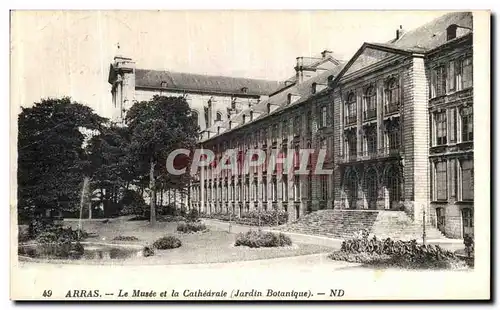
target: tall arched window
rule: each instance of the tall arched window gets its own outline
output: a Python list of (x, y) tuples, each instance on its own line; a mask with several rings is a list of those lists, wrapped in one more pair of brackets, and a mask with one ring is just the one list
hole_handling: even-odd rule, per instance
[(385, 100), (384, 104), (385, 110), (384, 112), (387, 114), (396, 112), (399, 110), (399, 106), (400, 92), (399, 85), (396, 79), (397, 78), (392, 78), (387, 82), (385, 92)]
[(346, 124), (352, 124), (356, 123), (357, 118), (356, 109), (356, 99), (355, 95), (352, 91), (347, 97), (346, 109), (345, 113), (346, 117)]
[(216, 120), (214, 121), (221, 121), (222, 119), (222, 113), (218, 111), (217, 113), (216, 111)]
[(365, 94), (364, 118), (364, 120), (368, 120), (376, 118), (376, 91), (375, 87), (371, 86), (366, 89)]
[(388, 168), (385, 174), (385, 182), (387, 187), (389, 198), (389, 207), (392, 208), (397, 205), (397, 203), (401, 200), (401, 196), (400, 177), (399, 169), (396, 165), (396, 167), (392, 167)]
[(373, 155), (377, 153), (377, 135), (376, 126), (368, 126), (365, 130), (365, 143), (364, 154), (362, 155)]
[(378, 189), (377, 174), (375, 170), (371, 169), (366, 172), (365, 177), (365, 185), (366, 197), (368, 204), (368, 208), (371, 209), (376, 209), (376, 205), (378, 194)]
[(349, 207), (349, 208), (354, 209), (357, 207), (358, 193), (358, 179), (356, 174), (355, 171), (351, 170), (350, 171), (346, 176), (345, 179), (345, 189), (347, 192), (347, 196)]

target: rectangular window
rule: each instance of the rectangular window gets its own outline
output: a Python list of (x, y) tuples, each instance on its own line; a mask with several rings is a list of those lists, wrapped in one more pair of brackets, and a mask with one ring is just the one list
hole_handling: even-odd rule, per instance
[(288, 199), (288, 182), (287, 177), (285, 174), (282, 178), (282, 196), (284, 201), (287, 201)]
[(327, 125), (327, 107), (325, 106), (324, 105), (321, 109), (321, 127), (326, 127)]
[(462, 89), (465, 89), (473, 86), (473, 72), (472, 61), (472, 57), (467, 57), (461, 61), (461, 73), (462, 77), (461, 79), (462, 85)]
[(253, 197), (251, 197), (255, 200), (258, 200), (258, 187), (257, 180), (254, 180), (253, 185)]
[(468, 106), (470, 107), (465, 107), (460, 110), (461, 124), (461, 140), (462, 142), (473, 141), (473, 112), (472, 107)]
[(348, 137), (348, 142), (347, 140), (348, 148), (348, 153), (349, 157), (355, 157), (357, 154), (357, 138), (356, 134), (350, 134)]
[(435, 120), (436, 140), (436, 145), (446, 145), (447, 143), (447, 129), (446, 112), (438, 112), (440, 113), (435, 113)]
[(295, 175), (294, 178), (294, 201), (300, 201), (300, 177), (299, 175)]
[(456, 139), (457, 123), (457, 116), (456, 109), (454, 108), (450, 110), (449, 126), (450, 130), (450, 143), (455, 143), (457, 138)]
[(451, 92), (456, 90), (456, 81), (457, 77), (456, 72), (456, 64), (454, 60), (453, 60), (449, 62), (448, 67), (448, 75), (447, 73), (448, 81), (448, 90)]
[(321, 199), (325, 201), (328, 199), (328, 180), (327, 175), (321, 175), (320, 178), (321, 195)]
[(261, 186), (262, 186), (261, 194), (262, 199), (264, 202), (267, 201), (267, 181), (265, 177), (263, 177)]
[(446, 73), (445, 68), (444, 66), (440, 66), (432, 70), (431, 75), (431, 98), (441, 96), (446, 94)]
[(460, 166), (461, 172), (460, 170), (461, 199), (463, 201), (470, 201), (474, 200), (474, 187), (473, 164), (473, 159), (467, 159), (460, 162)]
[(275, 178), (273, 178), (272, 181), (272, 201), (277, 201), (277, 182)]
[(311, 111), (309, 111), (307, 112), (306, 125), (306, 131), (308, 134), (312, 132), (312, 116)]
[(312, 200), (312, 176), (310, 175), (308, 175), (307, 183), (307, 187), (308, 199), (311, 200)]
[(435, 200), (447, 200), (447, 162), (445, 161), (440, 161), (442, 162), (437, 162), (435, 165)]

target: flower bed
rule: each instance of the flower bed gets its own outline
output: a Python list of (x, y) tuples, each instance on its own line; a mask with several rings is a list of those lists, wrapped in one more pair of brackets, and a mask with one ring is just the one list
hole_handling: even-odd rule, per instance
[(224, 221), (233, 221), (238, 224), (253, 226), (272, 226), (282, 225), (287, 223), (288, 217), (288, 212), (283, 211), (270, 210), (272, 211), (251, 211), (244, 213), (240, 216), (235, 215), (231, 215), (228, 213), (217, 213), (205, 214), (199, 215), (202, 217), (216, 219)]
[(236, 239), (235, 246), (247, 246), (252, 248), (269, 247), (274, 247), (291, 246), (292, 244), (291, 238), (282, 233), (265, 232), (259, 231), (250, 230), (245, 233), (239, 233)]
[(366, 235), (361, 238), (357, 238), (346, 240), (342, 243), (341, 250), (333, 252), (329, 255), (329, 259), (368, 264), (380, 267), (390, 267), (436, 269), (458, 269), (466, 267), (466, 263), (458, 258), (454, 253), (443, 249), (438, 245), (427, 245), (419, 244), (414, 240), (409, 241), (393, 240), (389, 238), (382, 240), (377, 239), (374, 235), (370, 240)]
[(200, 232), (204, 232), (209, 231), (207, 227), (204, 223), (200, 222), (190, 222), (184, 223), (186, 222), (182, 222), (177, 225), (177, 231), (183, 233)]
[(172, 249), (180, 247), (182, 245), (181, 241), (177, 238), (173, 236), (166, 236), (156, 240), (153, 244), (153, 247), (159, 250)]

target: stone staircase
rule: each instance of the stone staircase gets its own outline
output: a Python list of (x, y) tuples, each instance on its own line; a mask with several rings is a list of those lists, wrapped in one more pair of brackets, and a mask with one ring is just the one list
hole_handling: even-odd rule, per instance
[[(280, 230), (315, 235), (319, 235), (343, 239), (351, 238), (362, 229), (366, 229), (379, 238), (388, 238), (401, 240), (422, 239), (422, 225), (414, 222), (409, 218), (405, 212), (401, 211), (367, 210), (330, 210), (316, 211), (301, 217), (297, 221), (280, 226)], [(445, 238), (440, 231), (430, 225), (426, 225), (426, 239), (441, 239)]]

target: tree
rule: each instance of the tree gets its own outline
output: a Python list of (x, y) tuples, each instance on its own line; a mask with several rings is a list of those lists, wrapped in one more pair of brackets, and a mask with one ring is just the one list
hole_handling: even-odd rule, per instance
[(91, 108), (75, 102), (71, 102), (70, 98), (65, 97), (60, 99), (43, 99), (27, 109), (23, 107), (18, 119), (18, 212), (20, 219), (31, 219), (37, 215), (45, 214), (54, 211), (74, 211), (78, 208), (78, 204), (82, 181), (84, 177), (89, 175), (89, 161), (84, 151), (85, 130), (100, 130), (105, 119), (95, 114)]
[(163, 185), (171, 188), (182, 189), (186, 188), (190, 179), (188, 174), (178, 176), (170, 175), (166, 172), (166, 160), (169, 153), (176, 149), (182, 148), (192, 150), (196, 146), (199, 129), (197, 122), (186, 100), (182, 97), (175, 97), (155, 96), (149, 101), (139, 102), (133, 105), (126, 115), (126, 122), (130, 131), (130, 152), (137, 160), (136, 171), (138, 175), (149, 176), (150, 204), (150, 221), (153, 226), (156, 220), (156, 192), (159, 186), (157, 182), (158, 178)]
[(104, 207), (104, 211), (107, 216), (117, 215), (119, 212), (119, 207), (120, 193), (128, 189), (129, 185), (134, 182), (134, 159), (128, 152), (130, 141), (129, 128), (116, 126), (112, 124), (103, 128), (99, 135), (95, 135), (89, 142), (86, 150), (89, 155), (92, 168), (92, 181), (91, 188), (93, 192), (97, 191), (98, 196)]

